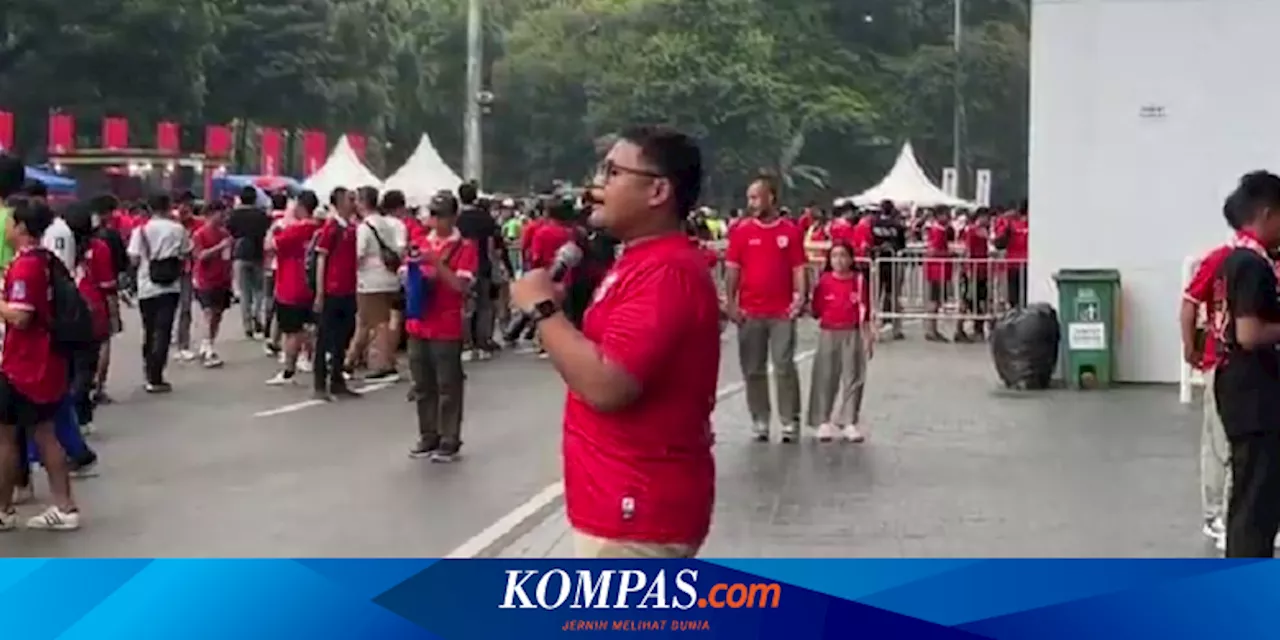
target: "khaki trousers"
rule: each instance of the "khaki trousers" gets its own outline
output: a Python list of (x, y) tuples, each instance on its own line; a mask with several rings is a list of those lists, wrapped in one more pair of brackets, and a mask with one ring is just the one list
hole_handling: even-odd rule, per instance
[(767, 430), (771, 420), (771, 408), (769, 382), (769, 365), (772, 360), (776, 383), (779, 415), (784, 431), (793, 433), (799, 426), (801, 417), (800, 384), (795, 360), (796, 338), (796, 322), (790, 319), (752, 318), (744, 321), (738, 328), (738, 340), (740, 364), (745, 384), (745, 393), (754, 428)]
[(866, 377), (866, 353), (861, 331), (857, 329), (839, 331), (825, 330), (820, 331), (817, 352), (813, 362), (808, 411), (808, 424), (815, 427), (828, 423), (843, 427), (858, 423)]
[(1203, 414), (1200, 444), (1200, 469), (1202, 496), (1202, 503), (1205, 519), (1226, 518), (1226, 504), (1231, 488), (1230, 449), (1217, 406), (1214, 389), (1215, 373), (1211, 370), (1204, 373)]
[(576, 558), (585, 559), (623, 559), (627, 558), (644, 559), (676, 559), (693, 558), (701, 545), (650, 543), (625, 540), (613, 540), (595, 536), (574, 530), (573, 537)]

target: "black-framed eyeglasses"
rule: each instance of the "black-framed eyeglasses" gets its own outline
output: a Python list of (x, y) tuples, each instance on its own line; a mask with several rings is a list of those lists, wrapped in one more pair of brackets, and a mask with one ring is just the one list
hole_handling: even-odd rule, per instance
[(605, 159), (597, 166), (596, 173), (596, 182), (602, 184), (606, 183), (613, 177), (623, 174), (629, 174), (654, 179), (666, 178), (662, 173), (640, 168), (621, 165), (609, 159)]

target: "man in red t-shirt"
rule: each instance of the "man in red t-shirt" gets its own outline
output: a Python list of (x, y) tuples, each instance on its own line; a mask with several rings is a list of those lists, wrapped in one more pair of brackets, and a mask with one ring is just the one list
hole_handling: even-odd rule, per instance
[[(975, 212), (973, 217), (963, 229), (960, 235), (964, 247), (966, 260), (962, 280), (962, 303), (966, 312), (982, 316), (990, 313), (990, 250), (989, 211), (984, 208)], [(963, 322), (957, 322), (956, 342), (981, 341), (985, 340), (985, 322), (981, 320), (973, 320), (973, 338), (963, 332)]]
[(314, 354), (314, 391), (316, 399), (328, 401), (337, 398), (360, 398), (359, 394), (350, 390), (345, 381), (343, 367), (346, 350), (356, 331), (357, 249), (356, 233), (359, 221), (356, 211), (354, 194), (344, 188), (337, 188), (331, 194), (332, 211), (320, 230), (316, 245), (317, 260), (316, 265), (317, 283), (313, 308), (318, 325), (317, 344)]
[(642, 127), (624, 131), (608, 154), (599, 177), (602, 204), (593, 210), (590, 222), (624, 243), (625, 248), (596, 290), (580, 332), (559, 308), (557, 287), (546, 270), (535, 268), (511, 287), (515, 307), (532, 315), (551, 361), (567, 385), (563, 432), (565, 503), (578, 557), (690, 557), (698, 551), (708, 532), (714, 500), (715, 479), (710, 418), (715, 403), (720, 351), (717, 291), (703, 257), (681, 231), (684, 218), (697, 202), (702, 174), (701, 152), (691, 138), (665, 127)]
[(996, 247), (1005, 250), (1005, 257), (1008, 261), (1006, 274), (1009, 302), (1011, 308), (1019, 308), (1025, 305), (1026, 297), (1026, 281), (1027, 261), (1029, 253), (1029, 228), (1027, 203), (1023, 202), (1016, 210), (1011, 211), (997, 233)]
[(746, 399), (753, 423), (753, 434), (757, 441), (768, 442), (771, 420), (768, 362), (772, 356), (784, 443), (799, 437), (800, 413), (800, 393), (797, 369), (795, 363), (796, 319), (806, 304), (807, 284), (806, 258), (801, 234), (793, 222), (780, 215), (775, 208), (776, 188), (771, 179), (762, 177), (751, 184), (747, 193), (751, 215), (730, 230), (726, 258), (727, 315), (738, 325), (740, 362), (746, 386)]
[(298, 197), (289, 215), (273, 228), (269, 240), (275, 261), (274, 298), (275, 319), (281, 333), (284, 356), (283, 369), (266, 383), (270, 385), (289, 385), (295, 382), (300, 356), (310, 344), (310, 327), (314, 325), (315, 317), (312, 306), (314, 296), (308, 283), (306, 268), (307, 249), (321, 226), (314, 216), (319, 204), (316, 193), (304, 190)]
[(19, 438), (16, 430), (21, 429), (34, 441), (47, 473), (54, 504), (27, 522), (29, 528), (53, 530), (71, 530), (79, 527), (79, 512), (72, 496), (67, 456), (56, 436), (53, 420), (69, 388), (68, 356), (56, 349), (49, 325), (54, 313), (50, 274), (51, 262), (58, 259), (40, 248), (40, 238), (55, 216), (46, 205), (23, 201), (13, 206), (6, 231), (6, 240), (17, 253), (4, 275), (0, 320), (4, 323), (3, 356), (0, 360), (0, 532), (17, 527), (18, 517), (13, 507), (14, 489), (19, 474), (17, 466), (27, 451), (18, 449)]
[(479, 258), (475, 242), (463, 237), (455, 225), (459, 209), (458, 201), (449, 191), (442, 191), (431, 200), (429, 210), (434, 220), (434, 229), (414, 243), (424, 290), (431, 292), (424, 297), (419, 317), (406, 317), (409, 365), (413, 383), (419, 436), (409, 455), (414, 458), (427, 458), (434, 462), (451, 462), (456, 459), (461, 445), (462, 404), (465, 379), (462, 368), (465, 298), (474, 280)]
[(232, 237), (226, 228), (225, 222), (227, 214), (225, 205), (217, 203), (210, 206), (204, 218), (204, 224), (193, 235), (193, 264), (192, 271), (195, 297), (204, 311), (207, 335), (200, 347), (199, 354), (204, 366), (208, 368), (222, 367), (223, 363), (214, 348), (223, 314), (231, 306), (232, 290)]

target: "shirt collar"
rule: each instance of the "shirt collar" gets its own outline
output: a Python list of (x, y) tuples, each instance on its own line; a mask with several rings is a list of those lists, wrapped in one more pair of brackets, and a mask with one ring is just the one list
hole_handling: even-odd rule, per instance
[(461, 237), (460, 231), (455, 226), (447, 237), (441, 238), (433, 228), (428, 235), (428, 239), (434, 242), (444, 241), (449, 242), (455, 241)]

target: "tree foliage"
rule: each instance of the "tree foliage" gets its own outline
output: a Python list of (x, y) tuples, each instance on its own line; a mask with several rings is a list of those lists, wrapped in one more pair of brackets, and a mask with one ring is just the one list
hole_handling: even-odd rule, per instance
[[(958, 78), (964, 98), (966, 166), (994, 169), (998, 191), (1010, 198), (1021, 194), (1025, 180), (1028, 0), (966, 0), (964, 49), (958, 59), (952, 47), (952, 4), (933, 0), (485, 0), (486, 80), (497, 99), (485, 120), (487, 188), (515, 190), (585, 175), (597, 157), (596, 141), (632, 122), (665, 120), (700, 136), (710, 159), (708, 194), (719, 201), (736, 200), (746, 178), (760, 170), (776, 172), (799, 198), (856, 191), (881, 176), (903, 140), (912, 140), (933, 173), (950, 160), (954, 84)], [(75, 0), (9, 0), (0, 16), (0, 107), (18, 114), (20, 146), (32, 153), (43, 147), (44, 114), (55, 108), (76, 114), (88, 139), (104, 114), (129, 116), (137, 139), (147, 140), (157, 119), (175, 119), (191, 125), (230, 122), (252, 126), (363, 132), (376, 142), (369, 147), (375, 165), (393, 166), (409, 153), (421, 132), (429, 133), (450, 165), (460, 166), (465, 99), (466, 0)]]

